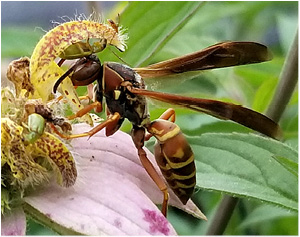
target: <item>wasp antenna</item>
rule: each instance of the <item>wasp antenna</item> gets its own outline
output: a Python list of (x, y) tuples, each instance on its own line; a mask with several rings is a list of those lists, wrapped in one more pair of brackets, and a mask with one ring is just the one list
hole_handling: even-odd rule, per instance
[(58, 87), (65, 78), (70, 75), (71, 71), (72, 72), (74, 68), (74, 66), (72, 67), (61, 76), (55, 83), (52, 90), (54, 94), (55, 94), (58, 88)]
[(112, 50), (108, 47), (108, 48), (120, 61), (126, 65), (128, 65), (129, 67), (133, 67), (130, 65), (118, 55)]
[(55, 83), (53, 87), (53, 93), (56, 94), (57, 90), (57, 89), (60, 84), (65, 78), (66, 77), (62, 77), (58, 79)]

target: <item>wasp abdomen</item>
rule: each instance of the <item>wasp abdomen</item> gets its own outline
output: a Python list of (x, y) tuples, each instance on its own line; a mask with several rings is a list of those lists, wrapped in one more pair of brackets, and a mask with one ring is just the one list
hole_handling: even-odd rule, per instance
[(148, 129), (149, 132), (156, 137), (158, 142), (155, 146), (155, 157), (158, 164), (163, 174), (169, 185), (175, 193), (179, 198), (183, 204), (187, 204), (186, 203), (193, 193), (196, 182), (196, 172), (194, 160), (194, 155), (192, 150), (186, 139), (182, 133), (177, 125), (169, 121), (165, 120), (157, 120), (152, 122), (150, 127)]

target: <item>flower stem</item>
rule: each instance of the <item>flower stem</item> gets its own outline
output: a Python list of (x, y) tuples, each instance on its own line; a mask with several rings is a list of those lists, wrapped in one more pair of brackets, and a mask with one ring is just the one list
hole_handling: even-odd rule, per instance
[[(267, 116), (277, 122), (279, 121), (295, 89), (298, 79), (298, 30), (295, 37), (286, 59), (282, 70), (280, 76), (280, 80), (273, 98), (266, 113)], [(239, 199), (238, 198), (226, 195), (222, 200), (217, 210), (207, 231), (207, 235), (222, 235), (224, 232), (229, 222), (237, 203)]]
[(45, 215), (33, 207), (29, 204), (28, 203), (24, 203), (23, 206), (25, 213), (32, 217), (32, 218), (40, 223), (45, 226), (61, 235), (81, 235), (83, 234), (76, 231), (58, 224), (59, 223), (54, 222), (51, 218), (46, 215)]

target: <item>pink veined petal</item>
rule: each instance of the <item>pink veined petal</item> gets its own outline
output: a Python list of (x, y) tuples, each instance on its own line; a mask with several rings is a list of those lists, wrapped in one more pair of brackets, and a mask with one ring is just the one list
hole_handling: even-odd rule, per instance
[[(24, 197), (26, 202), (53, 221), (67, 228), (86, 235), (177, 235), (174, 229), (156, 206), (131, 179), (129, 179), (127, 174), (128, 170), (117, 169), (113, 166), (122, 167), (123, 162), (128, 160), (122, 156), (109, 151), (111, 144), (106, 142), (106, 137), (95, 137), (87, 141), (87, 138), (72, 140), (73, 149), (72, 150), (76, 152), (75, 156), (78, 172), (78, 176), (75, 186), (68, 188), (63, 188), (59, 187), (54, 183), (28, 197)], [(136, 164), (130, 161), (132, 170), (129, 171), (133, 173)], [(126, 150), (134, 149), (131, 146), (127, 146)], [(113, 145), (121, 143), (121, 141), (116, 141)], [(144, 170), (143, 176), (148, 176)], [(118, 139), (117, 135), (113, 140)], [(87, 125), (85, 128), (90, 129)]]
[[(26, 202), (47, 216), (53, 221), (68, 228), (83, 234), (92, 235), (176, 235), (176, 232), (167, 220), (153, 202), (161, 204), (163, 197), (161, 192), (149, 176), (140, 163), (135, 146), (134, 146), (130, 136), (119, 131), (112, 136), (106, 137), (103, 131), (96, 134), (91, 138), (81, 138), (72, 140), (71, 144), (73, 152), (77, 152), (75, 158), (77, 163), (78, 175), (76, 183), (73, 187), (65, 189), (53, 184), (45, 189), (38, 192), (34, 195), (25, 198)], [(170, 190), (170, 203), (183, 209), (187, 210), (191, 213), (199, 217), (202, 213), (190, 200), (187, 205), (183, 206), (173, 192)], [(91, 129), (88, 125), (81, 124), (74, 127), (74, 133), (81, 133)], [(152, 154), (147, 151), (147, 155), (158, 170), (158, 167)]]
[[(101, 159), (100, 164), (107, 163), (111, 169), (118, 173), (125, 173), (129, 179), (133, 182), (156, 204), (161, 204), (163, 200), (163, 194), (155, 184), (141, 164), (137, 154), (137, 151), (133, 143), (131, 136), (125, 133), (120, 131), (109, 137), (105, 137), (105, 130), (102, 130), (89, 139), (86, 138), (74, 139), (72, 143), (74, 149), (82, 154), (93, 159), (95, 158), (91, 151), (94, 150), (101, 150), (104, 152), (111, 152), (117, 155), (115, 159), (105, 160), (100, 157), (96, 159)], [(184, 206), (179, 199), (170, 188), (169, 190), (170, 198), (169, 205), (174, 206), (198, 218), (207, 220), (206, 216), (201, 211), (190, 199)], [(89, 131), (91, 128), (85, 124), (77, 124), (74, 128), (74, 134)], [(162, 178), (164, 179), (161, 173), (153, 155), (146, 147), (147, 156)], [(88, 145), (87, 149), (83, 144)], [(89, 159), (83, 160), (89, 162)]]
[[(139, 189), (125, 180), (116, 184), (116, 180), (112, 177), (111, 181), (104, 182), (102, 189), (100, 181), (94, 181), (87, 183), (75, 184), (75, 186), (67, 189), (56, 186), (50, 186), (34, 196), (26, 197), (25, 201), (53, 221), (71, 230), (87, 235), (176, 235), (176, 232), (153, 203), (148, 198), (146, 195), (141, 195)], [(110, 172), (103, 172), (104, 176), (111, 174)], [(125, 193), (127, 188), (130, 192)], [(104, 171), (95, 169), (95, 171)]]
[(24, 212), (22, 208), (15, 208), (1, 216), (1, 235), (3, 236), (7, 236), (16, 235), (21, 236), (25, 235), (26, 229), (26, 217)]

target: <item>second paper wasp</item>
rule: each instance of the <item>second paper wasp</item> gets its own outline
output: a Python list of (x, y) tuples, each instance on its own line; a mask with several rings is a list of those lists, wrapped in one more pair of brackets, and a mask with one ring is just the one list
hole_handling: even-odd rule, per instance
[(143, 79), (180, 74), (183, 78), (185, 72), (211, 69), (264, 62), (271, 59), (270, 53), (266, 46), (253, 42), (223, 42), (194, 53), (161, 62), (142, 68), (131, 68), (123, 64), (112, 62), (105, 62), (101, 64), (100, 60), (94, 55), (83, 57), (76, 61), (65, 74), (58, 79), (53, 88), (54, 94), (60, 84), (67, 76), (71, 78), (74, 86), (87, 85), (97, 80), (94, 90), (94, 102), (70, 118), (80, 117), (95, 107), (101, 112), (104, 96), (107, 110), (107, 120), (95, 127), (91, 131), (81, 134), (76, 134), (69, 136), (63, 136), (68, 139), (93, 135), (102, 129), (106, 127), (106, 135), (109, 136), (115, 133), (120, 127), (126, 118), (132, 123), (132, 138), (137, 150), (141, 162), (152, 179), (163, 193), (162, 213), (166, 216), (168, 199), (167, 185), (161, 178), (148, 159), (144, 150), (144, 141), (153, 136), (158, 140), (155, 146), (155, 158), (164, 176), (170, 187), (184, 205), (192, 195), (196, 182), (194, 156), (191, 148), (180, 129), (175, 123), (175, 113), (173, 109), (169, 109), (158, 119), (151, 122), (148, 111), (147, 98), (158, 100), (208, 114), (223, 120), (231, 120), (273, 138), (278, 138), (280, 134), (280, 128), (274, 121), (259, 113), (239, 105), (213, 100), (188, 97), (160, 92), (147, 90)]

